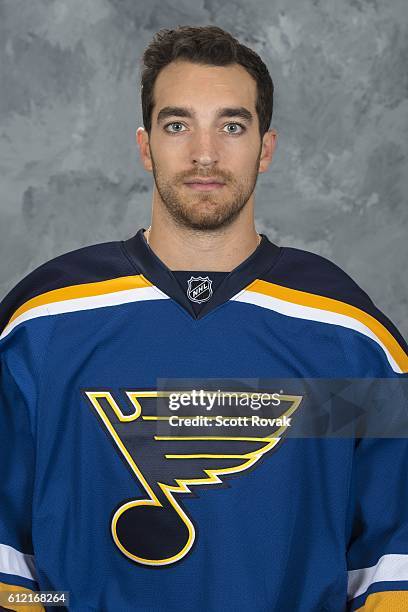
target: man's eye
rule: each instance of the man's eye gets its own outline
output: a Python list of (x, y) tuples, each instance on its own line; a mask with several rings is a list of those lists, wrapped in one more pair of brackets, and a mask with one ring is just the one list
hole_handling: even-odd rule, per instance
[(241, 124), (236, 122), (232, 122), (234, 123), (229, 123), (224, 127), (228, 128), (232, 126), (239, 129), (230, 130), (226, 130), (231, 134), (239, 134), (244, 132), (246, 128)]
[(171, 126), (178, 128), (184, 127), (184, 125), (182, 123), (178, 122), (172, 122), (168, 124), (163, 128), (168, 132), (171, 133), (177, 133), (183, 131), (180, 129), (169, 130), (168, 128)]

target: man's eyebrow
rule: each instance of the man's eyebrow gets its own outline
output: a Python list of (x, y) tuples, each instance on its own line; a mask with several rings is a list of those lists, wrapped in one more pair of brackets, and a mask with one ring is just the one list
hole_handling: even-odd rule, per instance
[(217, 113), (217, 118), (230, 117), (238, 117), (245, 120), (250, 124), (253, 120), (253, 114), (246, 108), (241, 106), (239, 107), (228, 107), (219, 109)]
[(165, 119), (169, 117), (177, 116), (178, 117), (182, 117), (193, 118), (195, 112), (186, 107), (170, 106), (166, 106), (159, 111), (157, 118), (157, 123), (161, 122)]
[[(157, 118), (157, 123), (161, 122), (167, 118), (172, 117), (178, 117), (195, 118), (195, 113), (190, 107), (166, 106), (159, 111)], [(218, 109), (216, 116), (217, 120), (224, 117), (238, 117), (250, 123), (253, 121), (253, 115), (250, 110), (242, 106), (238, 107), (226, 107)]]

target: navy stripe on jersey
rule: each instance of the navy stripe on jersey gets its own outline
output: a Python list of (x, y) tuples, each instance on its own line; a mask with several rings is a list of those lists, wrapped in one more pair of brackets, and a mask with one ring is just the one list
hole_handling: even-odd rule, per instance
[(13, 314), (22, 304), (35, 297), (49, 291), (73, 285), (102, 281), (122, 276), (134, 275), (135, 271), (125, 255), (120, 241), (112, 241), (83, 247), (56, 257), (38, 267), (20, 281), (6, 296), (0, 304), (0, 334)]
[(387, 328), (401, 346), (406, 353), (408, 353), (408, 345), (392, 321), (377, 308), (370, 298), (350, 276), (334, 263), (319, 255), (299, 249), (289, 247), (285, 247), (277, 265), (258, 278), (281, 286), (338, 300), (356, 307), (371, 315)]

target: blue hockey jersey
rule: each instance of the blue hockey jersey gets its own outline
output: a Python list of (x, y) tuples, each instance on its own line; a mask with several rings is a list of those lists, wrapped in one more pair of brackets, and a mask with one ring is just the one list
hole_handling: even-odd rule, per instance
[(323, 439), (274, 437), (242, 440), (223, 430), (223, 436), (175, 436), (173, 440), (155, 434), (161, 419), (150, 400), (158, 397), (158, 379), (385, 378), (403, 378), (408, 371), (408, 348), (398, 331), (351, 278), (327, 259), (300, 249), (274, 246), (265, 235), (254, 253), (228, 274), (197, 312), (172, 273), (147, 245), (141, 228), (131, 239), (93, 245), (56, 257), (30, 273), (5, 297), (0, 307), (0, 590), (29, 594), (38, 590), (69, 592), (67, 609), (77, 612), (180, 612), (323, 612), (408, 610), (408, 442), (404, 439)]

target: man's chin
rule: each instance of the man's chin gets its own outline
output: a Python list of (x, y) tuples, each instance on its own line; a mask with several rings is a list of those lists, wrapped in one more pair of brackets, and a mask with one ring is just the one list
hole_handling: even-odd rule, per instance
[(207, 231), (219, 229), (228, 225), (236, 218), (237, 214), (236, 212), (232, 213), (229, 211), (223, 214), (222, 211), (212, 210), (214, 211), (207, 211), (207, 214), (203, 213), (199, 214), (191, 214), (185, 213), (180, 215), (179, 219), (183, 224), (183, 225), (192, 229)]
[(212, 191), (202, 192), (197, 191), (187, 197), (184, 194), (178, 193), (178, 197), (164, 198), (162, 194), (162, 201), (171, 215), (178, 224), (191, 229), (206, 231), (215, 230), (225, 227), (231, 224), (239, 214), (241, 210), (244, 206), (237, 201), (225, 199), (217, 196), (217, 193)]

